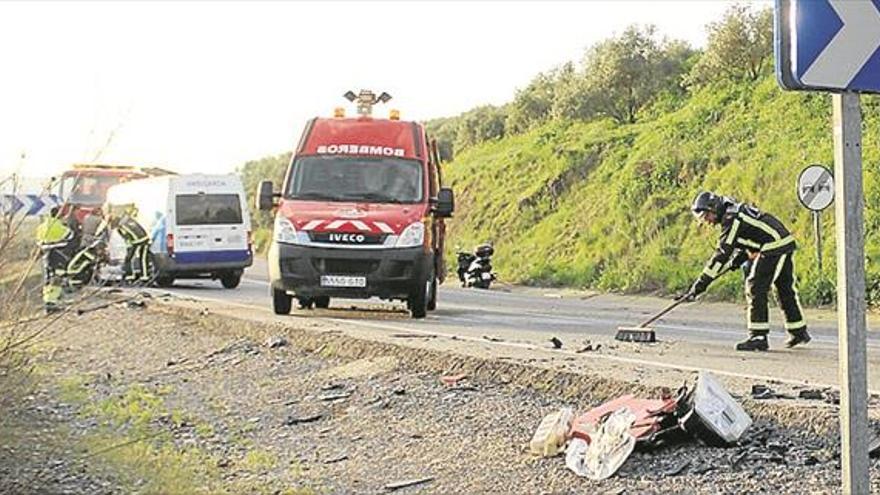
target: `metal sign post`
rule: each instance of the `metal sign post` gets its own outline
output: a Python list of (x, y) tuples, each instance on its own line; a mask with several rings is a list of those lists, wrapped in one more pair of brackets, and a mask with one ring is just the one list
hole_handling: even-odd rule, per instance
[(841, 460), (843, 493), (862, 494), (870, 493), (867, 405), (866, 317), (864, 247), (863, 230), (864, 226), (863, 213), (864, 205), (861, 154), (861, 121), (860, 96), (855, 93), (833, 94), (834, 153), (837, 201), (835, 207), (838, 284), (837, 289), (837, 302), (839, 341), (839, 379), (841, 390), (840, 419), (841, 425)]
[(813, 218), (818, 270), (821, 274), (822, 268), (821, 229), (821, 220), (820, 213), (834, 201), (834, 179), (831, 171), (821, 165), (810, 165), (801, 172), (797, 181), (797, 194), (799, 199), (804, 206), (812, 211)]
[(870, 483), (868, 450), (865, 291), (863, 192), (861, 153), (861, 113), (859, 92), (880, 94), (880, 0), (776, 0), (775, 19), (776, 78), (785, 90), (833, 91), (833, 130), (837, 202), (835, 206), (836, 220), (837, 292), (839, 344), (839, 356), (842, 492), (846, 494), (870, 494)]
[(816, 211), (812, 212), (814, 223), (814, 231), (815, 243), (817, 259), (817, 264), (818, 272), (821, 277), (822, 267), (822, 257), (821, 234), (821, 219), (820, 212)]

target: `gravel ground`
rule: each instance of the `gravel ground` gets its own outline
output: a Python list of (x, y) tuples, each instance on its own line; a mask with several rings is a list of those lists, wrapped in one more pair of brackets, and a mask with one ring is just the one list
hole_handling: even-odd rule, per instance
[(75, 407), (59, 401), (57, 397), (46, 390), (37, 387), (28, 395), (23, 396), (15, 406), (8, 406), (0, 412), (0, 493), (7, 494), (31, 493), (60, 494), (119, 494), (128, 492), (114, 474), (89, 460), (70, 441), (71, 436), (88, 429), (90, 421), (79, 418)]
[[(834, 440), (760, 421), (751, 428), (740, 446), (724, 449), (706, 447), (692, 440), (632, 454), (616, 476), (599, 483), (577, 477), (565, 468), (563, 456), (536, 460), (524, 449), (542, 416), (564, 405), (583, 412), (592, 404), (566, 402), (532, 388), (518, 389), (507, 383), (466, 378), (452, 386), (442, 383), (440, 374), (402, 366), (393, 355), (346, 361), (335, 356), (333, 347), (302, 348), (287, 343), (288, 334), (277, 326), (212, 325), (209, 316), (184, 318), (144, 308), (114, 307), (66, 322), (66, 328), (43, 355), (48, 390), (26, 402), (27, 421), (53, 423), (52, 429), (78, 438), (107, 433), (89, 406), (119, 399), (135, 388), (161, 398), (159, 412), (146, 420), (150, 431), (166, 434), (167, 444), (180, 452), (199, 451), (211, 469), (195, 469), (197, 485), (208, 491), (259, 492), (386, 493), (394, 483), (421, 480), (421, 484), (397, 489), (395, 493), (822, 493), (839, 492), (839, 459)], [(116, 493), (124, 477), (126, 493), (144, 490), (110, 454), (85, 458), (79, 449), (57, 450), (58, 441), (22, 440), (0, 447), (0, 493)], [(88, 399), (73, 405), (59, 405), (60, 383), (80, 383)], [(11, 467), (11, 459), (20, 459), (22, 445), (30, 446), (25, 464), (43, 469), (36, 471)], [(125, 435), (129, 424), (116, 425), (115, 433)]]

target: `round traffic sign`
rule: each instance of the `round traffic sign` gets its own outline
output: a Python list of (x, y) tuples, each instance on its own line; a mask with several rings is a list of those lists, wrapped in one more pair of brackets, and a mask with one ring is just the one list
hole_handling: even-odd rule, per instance
[(803, 170), (800, 174), (797, 181), (797, 194), (802, 204), (807, 208), (814, 211), (820, 211), (825, 209), (833, 202), (834, 196), (834, 180), (830, 170), (822, 165), (810, 165)]

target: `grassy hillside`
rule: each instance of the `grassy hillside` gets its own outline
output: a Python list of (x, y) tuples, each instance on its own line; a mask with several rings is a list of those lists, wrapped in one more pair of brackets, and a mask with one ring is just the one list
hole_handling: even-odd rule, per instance
[[(575, 123), (557, 120), (523, 134), (507, 137), (465, 149), (446, 168), (447, 178), (456, 191), (458, 211), (451, 225), (450, 251), (455, 244), (468, 248), (489, 238), (496, 244), (496, 268), (504, 281), (594, 288), (607, 291), (672, 293), (684, 290), (697, 275), (714, 247), (718, 230), (699, 226), (687, 209), (697, 191), (706, 188), (750, 202), (780, 217), (793, 231), (800, 244), (796, 257), (802, 299), (807, 303), (827, 303), (833, 298), (834, 264), (833, 207), (823, 214), (824, 271), (817, 273), (811, 217), (796, 198), (795, 181), (802, 167), (813, 162), (833, 166), (830, 95), (782, 92), (771, 76), (756, 82), (706, 87), (679, 103), (657, 103), (635, 124), (622, 125), (609, 120)], [(863, 139), (866, 198), (866, 227), (870, 298), (877, 300), (880, 271), (872, 262), (880, 257), (880, 130), (877, 98), (862, 97), (866, 123)], [(743, 290), (741, 276), (728, 275), (709, 290), (713, 297), (738, 298)]]

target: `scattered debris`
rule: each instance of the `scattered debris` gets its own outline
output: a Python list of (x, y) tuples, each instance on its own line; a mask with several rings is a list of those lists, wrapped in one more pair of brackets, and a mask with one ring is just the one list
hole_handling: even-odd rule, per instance
[(271, 349), (283, 347), (288, 345), (289, 343), (287, 339), (281, 336), (273, 336), (266, 341), (265, 346)]
[(751, 394), (752, 398), (758, 400), (768, 399), (772, 399), (776, 397), (775, 392), (770, 388), (765, 385), (761, 384), (752, 384)]
[(345, 386), (343, 384), (331, 382), (331, 383), (324, 385), (319, 389), (322, 391), (328, 391), (341, 389)]
[(601, 348), (601, 344), (598, 343), (594, 344), (590, 341), (586, 341), (582, 347), (575, 352), (580, 353), (597, 351)]
[(880, 436), (873, 434), (869, 440), (868, 447), (869, 457), (873, 458), (880, 457)]
[(348, 398), (352, 395), (353, 391), (343, 391), (341, 392), (324, 394), (319, 397), (320, 400), (325, 401), (332, 401), (343, 400)]
[(341, 454), (334, 457), (327, 459), (323, 461), (323, 464), (330, 464), (342, 461), (348, 459), (348, 455), (346, 454)]
[(437, 337), (436, 335), (428, 334), (424, 334), (402, 333), (391, 334), (391, 337), (396, 338), (413, 338), (432, 339)]
[(563, 347), (563, 342), (559, 339), (557, 337), (553, 337), (549, 340), (555, 349), (559, 349)]
[(469, 376), (465, 373), (461, 373), (454, 375), (445, 375), (440, 378), (443, 383), (448, 386), (452, 386), (465, 379)]
[(542, 297), (558, 299), (562, 299), (564, 297), (560, 294), (556, 293), (546, 293), (542, 295), (544, 296)]
[(130, 300), (125, 303), (125, 307), (128, 309), (142, 309), (146, 307), (146, 303), (144, 301), (140, 300)]
[[(622, 409), (628, 409), (635, 417), (634, 423), (630, 431), (631, 435), (638, 441), (649, 442), (660, 439), (658, 433), (678, 425), (675, 413), (678, 406), (679, 399), (670, 397), (665, 399), (641, 399), (631, 395), (625, 395), (607, 402), (575, 418), (572, 424), (571, 435), (589, 442), (601, 423), (609, 414)], [(680, 396), (687, 392), (685, 388), (680, 392)]]
[(530, 451), (533, 455), (548, 457), (554, 456), (563, 451), (571, 425), (574, 413), (571, 408), (566, 407), (545, 416), (539, 424), (529, 444)]
[(316, 414), (301, 416), (288, 416), (284, 423), (284, 426), (290, 426), (299, 424), (315, 422), (323, 418), (325, 414), (321, 413)]
[(825, 395), (822, 390), (816, 389), (807, 389), (805, 390), (801, 390), (798, 394), (798, 398), (810, 400), (825, 400)]
[(484, 335), (481, 337), (485, 340), (492, 342), (503, 342), (504, 340), (498, 337), (489, 335)]
[(604, 421), (592, 432), (590, 441), (579, 438), (573, 439), (566, 452), (566, 466), (578, 475), (595, 480), (601, 480), (606, 479), (615, 473), (631, 454), (635, 447), (636, 438), (629, 432), (637, 417), (625, 406), (605, 417)]
[(184, 357), (185, 358), (174, 358), (167, 360), (166, 365), (167, 367), (171, 367), (180, 364), (182, 364), (188, 361), (188, 358)]
[(401, 396), (406, 394), (406, 389), (401, 387), (402, 388), (397, 388), (392, 391), (393, 394), (396, 395)]
[(385, 490), (393, 491), (402, 488), (418, 485), (430, 482), (434, 480), (434, 476), (427, 477), (421, 478), (402, 481), (390, 483), (385, 485)]
[(676, 476), (680, 474), (690, 465), (691, 461), (686, 459), (674, 465), (662, 473), (667, 477)]
[(712, 374), (700, 370), (695, 391), (691, 394), (689, 402), (690, 409), (681, 419), (680, 423), (684, 430), (692, 433), (705, 443), (714, 446), (726, 446), (736, 443), (752, 423), (751, 419), (739, 403), (734, 400)]

